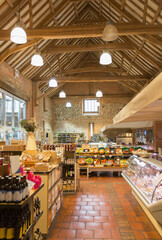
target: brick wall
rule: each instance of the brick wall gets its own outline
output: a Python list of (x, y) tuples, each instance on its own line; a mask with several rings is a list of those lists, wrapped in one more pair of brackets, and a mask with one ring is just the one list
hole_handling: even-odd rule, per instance
[[(41, 98), (38, 102), (38, 106), (35, 106), (35, 109), (34, 116), (36, 120), (39, 125), (40, 130), (42, 133), (44, 129), (44, 133), (51, 132), (53, 131), (53, 114), (52, 101), (49, 97), (45, 97), (45, 103), (43, 98)], [(42, 94), (40, 93), (42, 92), (38, 91), (38, 96)]]
[(31, 118), (32, 116), (32, 81), (29, 79), (20, 74), (19, 77), (15, 78), (15, 74), (14, 69), (10, 67), (7, 63), (4, 62), (0, 64), (0, 88), (2, 88), (7, 91), (17, 96), (18, 97), (27, 101), (27, 118)]
[(111, 125), (113, 117), (122, 109), (129, 100), (129, 99), (119, 98), (121, 99), (105, 98), (101, 98), (100, 101), (100, 115), (98, 116), (86, 116), (82, 114), (82, 99), (80, 98), (68, 98), (68, 99), (72, 104), (72, 108), (66, 108), (65, 105), (67, 99), (54, 99), (53, 102), (53, 115), (55, 120), (54, 125), (54, 131), (55, 133), (64, 132), (68, 132), (85, 133), (88, 137), (89, 125), (90, 123), (94, 123), (94, 133), (98, 134), (102, 128), (106, 125), (110, 123)]
[[(20, 74), (18, 78), (15, 78), (15, 74), (14, 69), (13, 69), (6, 63), (4, 62), (0, 64), (0, 87), (18, 97), (25, 100), (27, 108), (26, 115), (29, 120), (32, 117), (34, 117), (38, 123), (40, 127), (40, 130), (38, 135), (40, 140), (40, 132), (43, 131), (43, 122), (44, 120), (45, 132), (51, 132), (52, 130), (52, 123), (53, 119), (52, 114), (52, 100), (47, 97), (46, 96), (45, 108), (46, 106), (46, 110), (44, 113), (43, 104), (43, 99), (39, 99), (39, 105), (35, 107), (34, 106), (33, 97), (32, 99), (33, 89), (33, 85), (31, 80), (27, 78)], [(41, 94), (40, 92), (37, 94)]]

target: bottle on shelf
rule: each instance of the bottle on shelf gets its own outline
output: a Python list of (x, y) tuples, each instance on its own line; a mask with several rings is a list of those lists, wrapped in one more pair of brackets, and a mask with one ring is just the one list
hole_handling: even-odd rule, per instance
[(6, 229), (5, 220), (5, 216), (3, 212), (0, 216), (0, 240), (5, 240), (6, 234)]
[(5, 182), (4, 177), (1, 177), (0, 180), (0, 203), (4, 203), (6, 198)]
[(6, 223), (7, 221), (6, 228), (6, 235), (5, 239), (8, 240), (14, 240), (14, 227), (13, 218), (11, 213), (7, 213), (9, 214), (5, 216), (7, 216), (7, 220)]

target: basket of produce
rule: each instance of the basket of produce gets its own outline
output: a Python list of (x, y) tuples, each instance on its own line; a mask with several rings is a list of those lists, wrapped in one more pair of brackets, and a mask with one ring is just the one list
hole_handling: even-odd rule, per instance
[(89, 165), (93, 165), (93, 159), (91, 158), (87, 158), (86, 160), (86, 164)]
[(85, 165), (86, 161), (85, 158), (78, 158), (77, 161), (79, 165)]

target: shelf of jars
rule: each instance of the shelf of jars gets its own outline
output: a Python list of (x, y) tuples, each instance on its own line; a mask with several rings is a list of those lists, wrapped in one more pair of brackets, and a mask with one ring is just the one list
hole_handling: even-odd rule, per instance
[(49, 230), (56, 217), (57, 212), (58, 212), (61, 207), (62, 202), (63, 198), (62, 176), (62, 164), (57, 164), (59, 165), (54, 165), (52, 169), (50, 171), (38, 172), (41, 177), (42, 181), (44, 184), (44, 189), (37, 194), (36, 193), (36, 197), (40, 197), (42, 204), (43, 215), (39, 222), (36, 224), (35, 229), (39, 228), (44, 237), (48, 236)]

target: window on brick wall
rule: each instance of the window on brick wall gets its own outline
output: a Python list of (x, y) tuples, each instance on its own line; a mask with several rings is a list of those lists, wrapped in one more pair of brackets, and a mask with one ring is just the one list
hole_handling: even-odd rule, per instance
[(22, 130), (20, 126), (20, 121), (26, 118), (26, 102), (23, 100), (19, 98), (0, 88), (0, 141), (6, 140), (18, 139), (16, 140), (24, 138), (25, 133)]
[(99, 115), (100, 111), (100, 105), (98, 100), (96, 99), (84, 99), (83, 102), (83, 114), (86, 115)]

